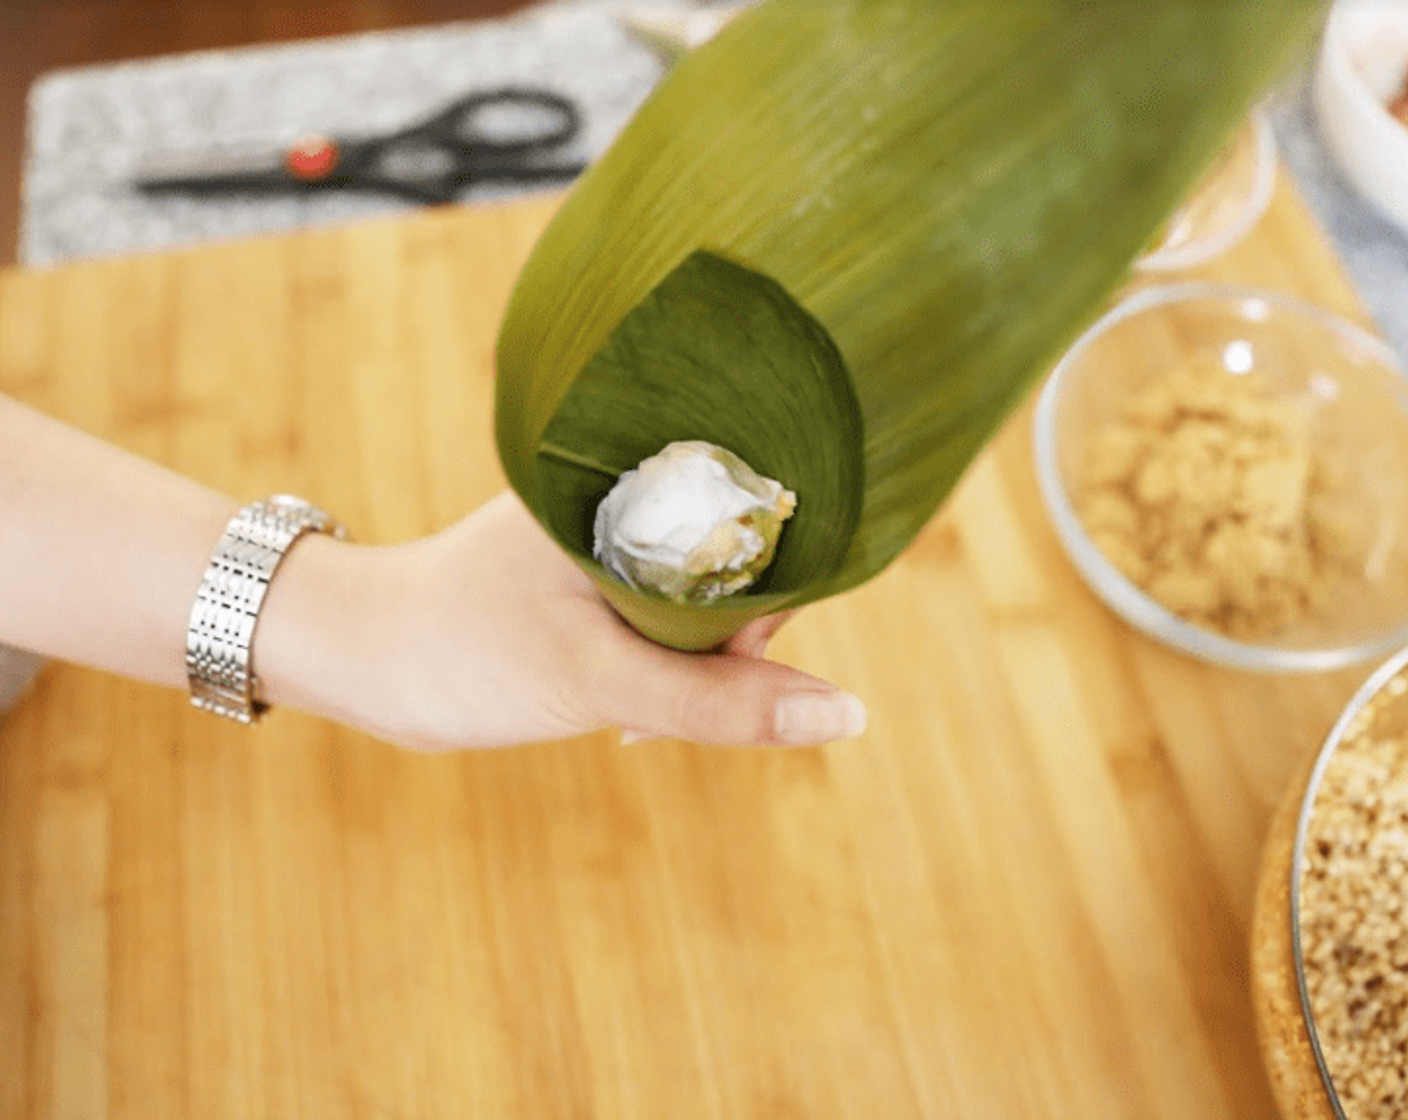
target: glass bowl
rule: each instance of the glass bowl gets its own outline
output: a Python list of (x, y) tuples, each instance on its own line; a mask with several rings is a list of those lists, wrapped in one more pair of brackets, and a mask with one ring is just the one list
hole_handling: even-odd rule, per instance
[[(1408, 648), (1383, 663), (1350, 700), (1316, 755), (1293, 783), (1274, 816), (1263, 848), (1251, 934), (1252, 997), (1260, 1048), (1277, 1104), (1286, 1120), (1357, 1120), (1365, 1116), (1401, 1115), (1408, 1092), (1399, 1077), (1403, 1057), (1388, 1034), (1405, 1031), (1393, 983), (1397, 967), (1384, 968), (1385, 958), (1398, 956), (1384, 947), (1408, 940), (1408, 922), (1382, 868), (1402, 867), (1401, 854), (1408, 844)], [(1374, 1061), (1376, 1050), (1388, 1060)]]
[[(1325, 671), (1385, 655), (1408, 642), (1408, 383), (1388, 345), (1347, 320), (1286, 294), (1198, 281), (1150, 288), (1129, 297), (1089, 328), (1056, 365), (1039, 396), (1034, 423), (1034, 452), (1041, 493), (1060, 540), (1076, 568), (1099, 597), (1130, 624), (1182, 651), (1227, 667), (1271, 671)], [(1259, 382), (1269, 399), (1298, 418), (1299, 443), (1314, 462), (1314, 507), (1334, 532), (1316, 530), (1333, 543), (1334, 564), (1318, 575), (1313, 604), (1274, 629), (1236, 632), (1164, 606), (1173, 597), (1138, 587), (1090, 532), (1087, 473), (1092, 455), (1107, 433), (1153, 392), (1165, 391), (1195, 365), (1230, 393)], [(1202, 491), (1186, 487), (1166, 505), (1181, 526)], [(1171, 588), (1184, 574), (1172, 569), (1162, 586)]]
[(1196, 186), (1165, 225), (1159, 243), (1135, 261), (1135, 270), (1152, 275), (1194, 268), (1215, 259), (1236, 245), (1253, 229), (1267, 209), (1274, 189), (1279, 157), (1274, 131), (1267, 112), (1260, 108), (1252, 112)]

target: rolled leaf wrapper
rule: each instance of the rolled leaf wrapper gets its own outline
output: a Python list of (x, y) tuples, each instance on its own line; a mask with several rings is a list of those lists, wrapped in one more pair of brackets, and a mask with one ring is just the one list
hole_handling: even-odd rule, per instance
[[(713, 647), (754, 617), (847, 590), (876, 574), (912, 540), (1003, 420), (1124, 278), (1130, 265), (1268, 86), (1309, 53), (1328, 0), (764, 0), (674, 67), (607, 154), (579, 181), (534, 250), (517, 283), (499, 338), (496, 431), (507, 478), (539, 520), (589, 572), (615, 607), (644, 634), (682, 649)], [(766, 576), (744, 594), (707, 603), (674, 603), (629, 587), (592, 558), (594, 509), (622, 473), (675, 440), (704, 440), (729, 449), (797, 493), (798, 507)]]

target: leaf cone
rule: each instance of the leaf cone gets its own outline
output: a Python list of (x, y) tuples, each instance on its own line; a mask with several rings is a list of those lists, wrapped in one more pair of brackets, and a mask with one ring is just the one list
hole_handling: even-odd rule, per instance
[[(768, 0), (676, 65), (607, 154), (577, 184), (524, 266), (499, 337), (496, 418), (499, 451), (512, 486), (632, 623), (653, 638), (681, 648), (709, 648), (758, 615), (839, 593), (872, 577), (906, 548), (1009, 412), (1124, 278), (1129, 266), (1267, 87), (1307, 54), (1325, 13), (1319, 0)], [(620, 585), (591, 559), (589, 502), (619, 473), (674, 438), (710, 438), (769, 474), (768, 462), (813, 463), (805, 479), (772, 474), (798, 494), (797, 524), (784, 532), (770, 585), (711, 606), (668, 604)], [(740, 322), (773, 319), (751, 355)], [(701, 287), (691, 265), (723, 263)], [(740, 367), (755, 399), (738, 399)], [(857, 486), (849, 507), (835, 486)]]

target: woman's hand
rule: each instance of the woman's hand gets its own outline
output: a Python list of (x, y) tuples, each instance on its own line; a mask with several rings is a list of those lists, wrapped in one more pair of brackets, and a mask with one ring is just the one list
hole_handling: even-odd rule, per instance
[(611, 609), (588, 578), (549, 538), (514, 494), (505, 493), (441, 534), (386, 548), (347, 545), (309, 535), (292, 549), (272, 584), (255, 641), (255, 667), (271, 703), (299, 706), (405, 746), (427, 749), (500, 746), (572, 736), (616, 725), (631, 738), (667, 736), (712, 743), (809, 745), (861, 734), (866, 716), (859, 700), (799, 671), (762, 659), (768, 640), (784, 619), (777, 615), (751, 624), (717, 653), (688, 654), (666, 649), (640, 636)]
[[(583, 572), (552, 542), (514, 495), (506, 493), (442, 533), (412, 543), (381, 547), (358, 546), (310, 533), (293, 545), (271, 581), (252, 642), (252, 665), (266, 701), (300, 707), (403, 745), (425, 748), (487, 747), (564, 737), (616, 725), (637, 736), (675, 736), (710, 742), (807, 745), (860, 733), (865, 717), (860, 702), (803, 673), (761, 659), (777, 618), (756, 623), (715, 654), (689, 656), (650, 643), (618, 618)], [(173, 688), (186, 688), (185, 642), (192, 603), (214, 545), (237, 507), (230, 497), (88, 435), (0, 395), (0, 574), (23, 593), (0, 595), (0, 642)]]

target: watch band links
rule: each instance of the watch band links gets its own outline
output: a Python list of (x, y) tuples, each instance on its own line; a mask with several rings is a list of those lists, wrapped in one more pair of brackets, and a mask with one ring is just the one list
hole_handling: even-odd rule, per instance
[(196, 707), (246, 724), (256, 723), (268, 706), (261, 696), (252, 656), (254, 634), (267, 589), (279, 564), (292, 545), (307, 532), (321, 532), (346, 540), (346, 531), (323, 511), (302, 500), (286, 495), (276, 495), (244, 507), (231, 519), (216, 546), (199, 587), (188, 623), (186, 661), (191, 703)]

